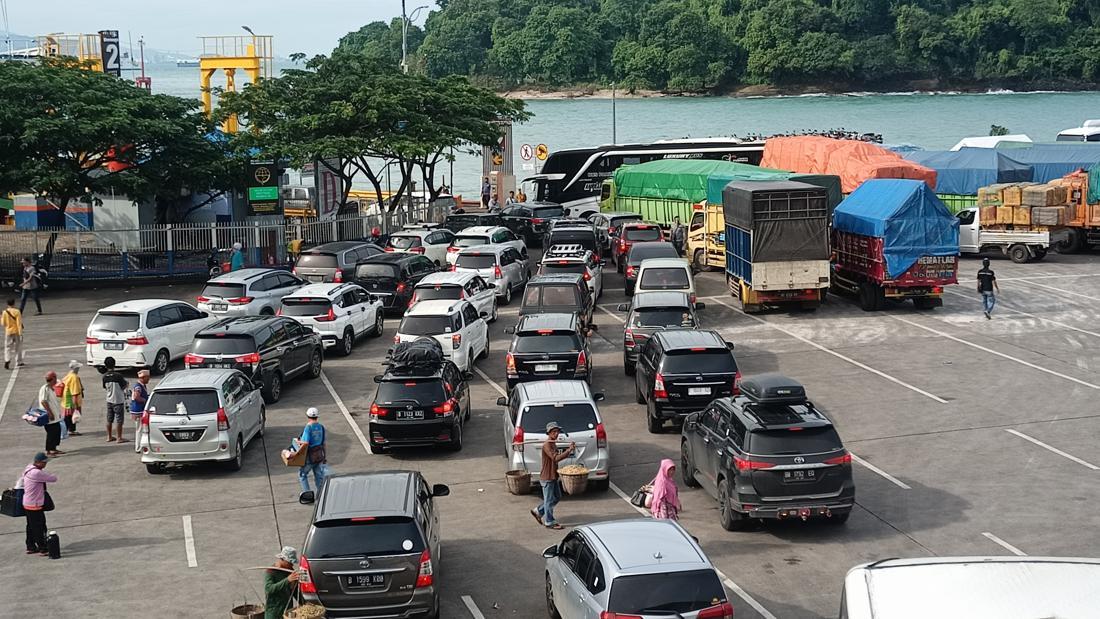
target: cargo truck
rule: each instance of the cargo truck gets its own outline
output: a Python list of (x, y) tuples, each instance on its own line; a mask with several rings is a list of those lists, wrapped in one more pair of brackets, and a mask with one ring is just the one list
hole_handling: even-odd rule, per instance
[(824, 188), (793, 181), (743, 181), (728, 183), (723, 190), (724, 235), (727, 282), (732, 295), (740, 300), (743, 311), (750, 313), (758, 312), (769, 306), (793, 305), (803, 310), (814, 310), (819, 306), (829, 286), (830, 278), (827, 193)]
[(844, 200), (834, 212), (832, 227), (833, 266), (831, 281), (833, 289), (839, 292), (857, 295), (863, 311), (883, 310), (888, 301), (911, 299), (919, 310), (941, 306), (944, 286), (957, 283), (959, 244), (959, 221), (923, 181), (896, 179), (873, 179), (865, 182)]
[(956, 215), (959, 220), (959, 248), (961, 254), (977, 254), (993, 251), (999, 251), (1016, 263), (1023, 263), (1042, 260), (1046, 255), (1051, 242), (1050, 228), (1043, 226), (1007, 226), (994, 224), (984, 221), (981, 217), (981, 208), (971, 207), (960, 210)]

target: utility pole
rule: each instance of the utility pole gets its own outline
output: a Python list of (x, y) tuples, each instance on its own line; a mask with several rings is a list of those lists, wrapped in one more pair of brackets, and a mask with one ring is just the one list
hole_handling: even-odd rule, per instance
[(612, 144), (617, 144), (617, 128), (616, 105), (616, 87), (615, 82), (612, 82), (612, 125), (613, 135)]
[(406, 0), (402, 0), (401, 4), (402, 14), (402, 45), (401, 68), (403, 73), (408, 73), (407, 56), (407, 40), (408, 18), (406, 12)]

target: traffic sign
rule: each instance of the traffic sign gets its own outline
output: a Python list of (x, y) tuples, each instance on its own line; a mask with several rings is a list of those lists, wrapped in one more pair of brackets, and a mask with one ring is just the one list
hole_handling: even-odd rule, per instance
[(547, 145), (543, 143), (541, 143), (536, 146), (535, 151), (535, 155), (540, 161), (544, 161), (548, 156), (549, 151)]
[(501, 153), (494, 151), (492, 154), (491, 158), (493, 166), (499, 167), (503, 165), (503, 157)]
[(533, 149), (531, 145), (526, 143), (521, 145), (520, 150), (520, 156), (523, 161), (530, 161), (533, 156)]

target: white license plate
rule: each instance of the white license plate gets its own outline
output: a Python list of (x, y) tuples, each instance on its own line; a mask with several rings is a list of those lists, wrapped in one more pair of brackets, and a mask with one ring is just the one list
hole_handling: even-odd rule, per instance
[(222, 362), (216, 362), (212, 363), (208, 363), (206, 367), (218, 369), (232, 369), (235, 367), (235, 363)]
[(558, 366), (555, 364), (538, 364), (534, 367), (536, 372), (556, 372)]
[(424, 411), (420, 410), (407, 411), (399, 410), (396, 413), (396, 420), (424, 420)]
[(688, 387), (688, 396), (696, 396), (711, 395), (711, 387)]
[(228, 304), (211, 304), (209, 309), (213, 312), (225, 312), (228, 308)]
[(103, 342), (103, 346), (104, 350), (123, 350), (124, 346), (124, 342)]

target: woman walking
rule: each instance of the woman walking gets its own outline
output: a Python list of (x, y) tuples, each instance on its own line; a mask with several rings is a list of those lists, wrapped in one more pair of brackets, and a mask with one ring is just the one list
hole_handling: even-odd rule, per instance
[(675, 472), (675, 463), (670, 459), (663, 459), (660, 464), (659, 472), (652, 482), (652, 492), (649, 506), (652, 514), (655, 519), (677, 520), (681, 505), (678, 499), (678, 489), (674, 478)]
[(61, 399), (61, 404), (68, 435), (81, 436), (77, 429), (77, 424), (80, 418), (84, 393), (82, 382), (79, 376), (79, 372), (81, 365), (79, 361), (71, 360), (68, 366), (71, 371), (62, 379), (63, 389)]
[(45, 426), (46, 435), (45, 448), (46, 455), (51, 456), (62, 455), (64, 452), (57, 449), (61, 441), (62, 435), (62, 413), (60, 403), (55, 387), (58, 383), (57, 374), (50, 370), (45, 376), (45, 383), (40, 387), (38, 395), (38, 406), (47, 413), (48, 422)]
[(48, 555), (47, 542), (47, 529), (45, 512), (52, 508), (48, 499), (46, 484), (56, 482), (57, 477), (44, 471), (49, 458), (46, 454), (39, 452), (34, 456), (34, 461), (25, 468), (19, 482), (24, 491), (22, 503), (26, 519), (26, 554), (38, 553), (44, 556)]

